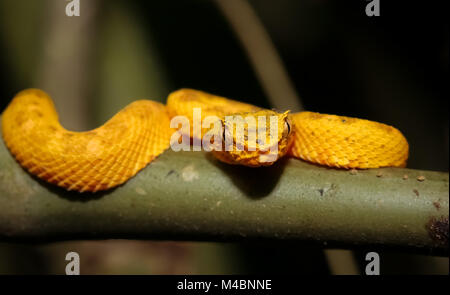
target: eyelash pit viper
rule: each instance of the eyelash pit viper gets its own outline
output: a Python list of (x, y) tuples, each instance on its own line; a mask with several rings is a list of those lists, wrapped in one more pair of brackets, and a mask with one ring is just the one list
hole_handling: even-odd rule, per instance
[[(221, 118), (233, 114), (275, 115), (280, 119), (278, 142), (278, 158), (286, 155), (329, 167), (350, 169), (355, 168), (404, 167), (408, 158), (409, 150), (408, 142), (398, 129), (384, 124), (361, 119), (310, 112), (304, 112), (289, 114), (262, 109), (252, 105), (190, 89), (180, 89), (170, 94), (166, 105), (148, 100), (138, 100), (128, 105), (99, 128), (83, 132), (75, 132), (64, 129), (59, 122), (58, 116), (51, 98), (43, 91), (36, 89), (28, 89), (18, 93), (2, 114), (2, 131), (4, 142), (17, 161), (30, 173), (45, 181), (69, 190), (94, 192), (109, 189), (124, 183), (170, 147), (171, 137), (175, 130), (170, 127), (170, 119), (176, 116), (185, 116), (192, 122), (194, 108), (201, 108), (201, 119), (213, 115)], [(256, 156), (260, 151), (251, 152), (247, 151), (212, 151), (216, 158), (226, 163), (253, 166), (268, 165), (259, 163)], [(246, 137), (251, 133), (247, 130)]]

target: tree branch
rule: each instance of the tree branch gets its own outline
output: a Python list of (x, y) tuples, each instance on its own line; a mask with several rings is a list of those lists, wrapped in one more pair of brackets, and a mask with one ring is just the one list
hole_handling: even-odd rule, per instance
[[(18, 165), (0, 139), (0, 241), (46, 241), (66, 239), (94, 239), (113, 238), (195, 240), (225, 240), (269, 238), (279, 240), (309, 240), (346, 245), (366, 244), (375, 245), (390, 245), (429, 251), (439, 254), (448, 253), (449, 178), (448, 173), (392, 168), (359, 171), (355, 174), (345, 170), (330, 169), (313, 165), (294, 159), (283, 160), (272, 167), (255, 169), (228, 165), (220, 163), (208, 154), (201, 152), (166, 152), (124, 185), (113, 190), (95, 194), (84, 194), (69, 192), (42, 182), (31, 176)], [(418, 181), (417, 176), (425, 176), (425, 181)]]

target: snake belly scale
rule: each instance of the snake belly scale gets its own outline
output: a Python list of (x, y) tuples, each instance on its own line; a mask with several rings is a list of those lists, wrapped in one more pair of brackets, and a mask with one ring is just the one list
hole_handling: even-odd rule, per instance
[[(20, 92), (15, 96), (2, 115), (2, 135), (7, 147), (22, 167), (32, 174), (45, 181), (69, 190), (93, 192), (110, 189), (123, 183), (132, 177), (170, 147), (171, 135), (176, 131), (170, 127), (170, 119), (176, 116), (185, 116), (192, 120), (193, 108), (201, 108), (201, 119), (213, 115), (220, 118), (234, 114), (262, 114), (280, 116), (282, 123), (279, 127), (278, 150), (278, 158), (286, 155), (321, 165), (345, 169), (355, 168), (404, 167), (408, 158), (409, 148), (407, 141), (400, 131), (391, 126), (367, 120), (308, 112), (292, 113), (279, 113), (222, 97), (191, 89), (180, 89), (170, 94), (166, 105), (148, 100), (138, 100), (128, 105), (99, 128), (83, 132), (75, 132), (64, 129), (59, 122), (58, 116), (51, 98), (43, 91), (36, 89), (29, 89)], [(233, 152), (213, 152), (217, 159), (230, 164), (237, 164), (256, 167), (266, 165), (258, 162), (256, 155), (261, 152), (257, 149), (252, 155), (249, 151)]]

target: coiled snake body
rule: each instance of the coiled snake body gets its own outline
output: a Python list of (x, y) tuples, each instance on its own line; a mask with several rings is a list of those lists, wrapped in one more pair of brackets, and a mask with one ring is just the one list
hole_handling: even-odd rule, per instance
[[(408, 143), (400, 131), (388, 125), (361, 119), (307, 112), (290, 114), (261, 109), (255, 106), (190, 89), (181, 89), (170, 94), (166, 105), (148, 100), (135, 101), (123, 109), (99, 128), (84, 132), (74, 132), (64, 129), (59, 122), (58, 115), (50, 98), (45, 92), (37, 89), (28, 89), (17, 94), (2, 115), (2, 132), (4, 141), (12, 154), (21, 165), (32, 174), (48, 182), (70, 190), (95, 192), (112, 188), (125, 182), (136, 174), (170, 146), (172, 136), (175, 130), (170, 127), (170, 119), (176, 116), (185, 116), (192, 122), (194, 108), (201, 108), (201, 119), (213, 115), (223, 119), (226, 115), (237, 114), (275, 116), (280, 119), (277, 139), (277, 158), (287, 155), (322, 165), (340, 168), (372, 168), (392, 166), (397, 167), (405, 167), (408, 156)], [(265, 153), (259, 145), (255, 151), (213, 151), (214, 155), (223, 162), (251, 166), (269, 165), (274, 162), (260, 162), (258, 156)], [(246, 141), (250, 136), (250, 128), (246, 128)]]

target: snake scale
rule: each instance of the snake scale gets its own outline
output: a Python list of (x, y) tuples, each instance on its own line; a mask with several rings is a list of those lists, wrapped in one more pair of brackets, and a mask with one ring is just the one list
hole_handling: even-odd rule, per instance
[[(310, 112), (290, 113), (280, 113), (196, 90), (188, 89), (180, 89), (170, 94), (165, 105), (151, 100), (138, 100), (128, 105), (99, 128), (83, 132), (75, 132), (67, 130), (61, 126), (52, 100), (45, 92), (37, 89), (28, 89), (17, 93), (2, 115), (2, 131), (4, 142), (17, 161), (30, 173), (45, 181), (67, 189), (82, 192), (93, 192), (110, 189), (123, 183), (132, 177), (170, 147), (172, 134), (177, 131), (170, 127), (171, 119), (177, 116), (184, 116), (193, 121), (193, 108), (201, 108), (201, 119), (213, 115), (221, 118), (222, 124), (226, 124), (223, 117), (233, 114), (245, 114), (251, 116), (274, 116), (279, 119), (277, 143), (277, 159), (285, 155), (321, 165), (349, 169), (353, 168), (404, 167), (408, 158), (409, 148), (407, 141), (400, 131), (393, 127), (368, 120)], [(216, 158), (230, 164), (238, 164), (255, 167), (270, 164), (258, 162), (263, 149), (257, 144), (255, 151), (212, 151)], [(248, 127), (245, 134), (246, 141), (252, 132)]]

